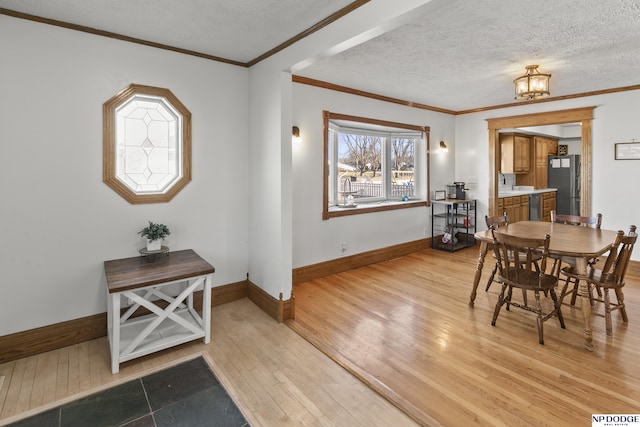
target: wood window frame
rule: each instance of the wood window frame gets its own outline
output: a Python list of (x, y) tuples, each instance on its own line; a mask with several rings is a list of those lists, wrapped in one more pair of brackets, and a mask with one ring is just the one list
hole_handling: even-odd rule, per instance
[[(103, 182), (131, 204), (166, 203), (173, 199), (191, 180), (191, 113), (169, 89), (135, 84), (131, 84), (103, 104)], [(144, 95), (164, 98), (181, 116), (182, 122), (181, 143), (181, 166), (182, 170), (181, 177), (177, 179), (175, 183), (164, 192), (138, 194), (118, 178), (116, 168), (118, 144), (116, 136), (116, 109), (135, 95)]]

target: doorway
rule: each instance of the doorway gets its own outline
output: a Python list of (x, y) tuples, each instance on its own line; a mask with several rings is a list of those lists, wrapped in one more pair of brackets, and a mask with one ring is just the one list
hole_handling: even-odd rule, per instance
[(591, 148), (591, 123), (595, 106), (574, 109), (524, 115), (487, 119), (489, 132), (489, 148), (490, 158), (489, 165), (490, 177), (489, 200), (489, 216), (497, 215), (498, 189), (498, 168), (500, 164), (500, 151), (497, 145), (499, 140), (499, 131), (503, 129), (561, 124), (576, 122), (581, 122), (581, 137), (582, 141), (581, 152), (581, 186), (580, 215), (589, 217), (591, 210), (591, 173), (592, 169)]

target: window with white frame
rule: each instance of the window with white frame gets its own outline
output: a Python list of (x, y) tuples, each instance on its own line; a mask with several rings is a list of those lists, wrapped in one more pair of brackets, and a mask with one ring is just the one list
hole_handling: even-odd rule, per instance
[(325, 112), (325, 193), (324, 220), (335, 216), (406, 207), (425, 204), (428, 192), (428, 154), (427, 150), (428, 128), (417, 126)]

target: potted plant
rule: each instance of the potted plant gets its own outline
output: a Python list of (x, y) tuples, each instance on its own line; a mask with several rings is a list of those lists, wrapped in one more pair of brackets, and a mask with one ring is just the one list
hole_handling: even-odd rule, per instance
[(140, 230), (138, 234), (147, 239), (147, 250), (150, 251), (160, 250), (161, 246), (162, 240), (170, 234), (170, 230), (166, 225), (162, 224), (156, 224), (150, 221), (149, 220), (149, 225)]

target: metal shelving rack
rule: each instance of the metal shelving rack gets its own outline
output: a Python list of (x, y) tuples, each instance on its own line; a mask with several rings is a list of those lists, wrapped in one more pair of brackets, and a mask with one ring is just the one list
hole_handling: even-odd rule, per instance
[(476, 200), (448, 199), (431, 201), (432, 213), (432, 248), (450, 251), (452, 252), (463, 248), (475, 245), (474, 235), (476, 230)]

